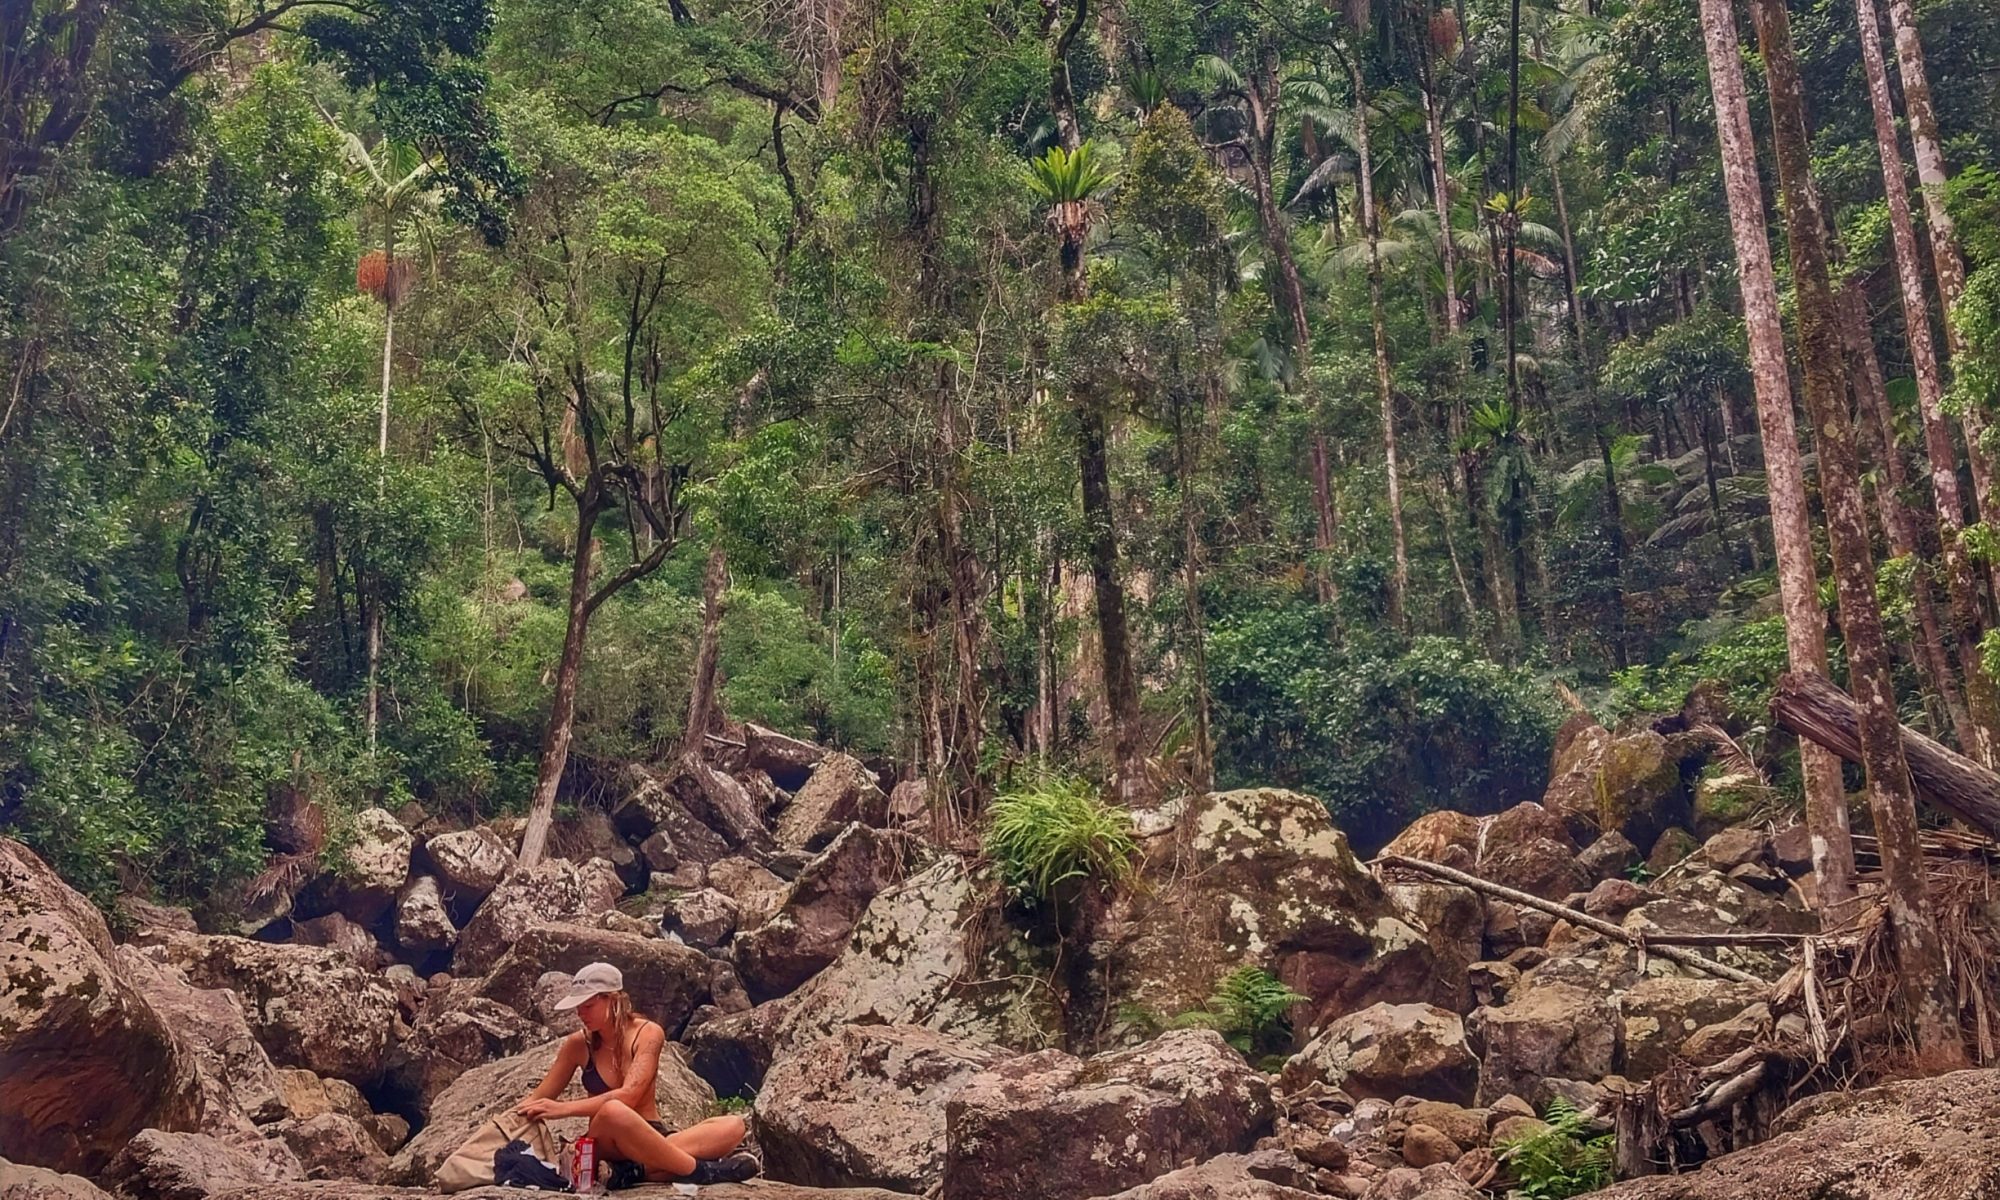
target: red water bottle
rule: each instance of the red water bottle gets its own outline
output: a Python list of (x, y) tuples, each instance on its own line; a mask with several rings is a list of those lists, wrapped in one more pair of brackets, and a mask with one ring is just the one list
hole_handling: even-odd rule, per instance
[(587, 1134), (578, 1138), (574, 1146), (571, 1186), (574, 1192), (581, 1194), (595, 1192), (596, 1166), (595, 1139)]

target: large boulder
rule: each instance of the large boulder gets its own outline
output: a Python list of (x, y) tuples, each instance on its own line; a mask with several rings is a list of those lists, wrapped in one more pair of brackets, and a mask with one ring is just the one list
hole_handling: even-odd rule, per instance
[(697, 948), (714, 948), (723, 945), (737, 929), (742, 914), (735, 900), (713, 888), (703, 887), (668, 897), (660, 918), (660, 927), (664, 933)]
[(196, 1060), (140, 992), (119, 971), (110, 934), (102, 915), (23, 845), (0, 838), (0, 1151), (21, 1164), (94, 1174), (132, 1136), (148, 1126), (193, 1130), (200, 1122), (204, 1103)]
[(334, 911), (315, 918), (294, 921), (291, 940), (295, 944), (337, 951), (362, 968), (373, 971), (386, 967), (390, 961), (374, 932), (341, 912)]
[(877, 894), (903, 877), (908, 839), (853, 822), (800, 871), (775, 915), (733, 942), (733, 959), (743, 983), (753, 1000), (761, 1001), (791, 992), (834, 961), (846, 947), (857, 924)]
[(746, 767), (767, 773), (778, 786), (794, 791), (807, 782), (813, 770), (829, 754), (826, 749), (816, 744), (792, 737), (753, 723), (745, 723), (745, 760)]
[(755, 1104), (756, 1131), (770, 1178), (819, 1187), (876, 1186), (921, 1195), (943, 1179), (946, 1105), (975, 1073), (996, 1065), (1007, 1053), (918, 1027), (849, 1025), (779, 1060), (766, 1077)]
[(1144, 866), (1144, 882), (1130, 902), (1123, 940), (1110, 951), (1109, 984), (1113, 1005), (1166, 1017), (1205, 1008), (1221, 980), (1245, 965), (1267, 969), (1309, 1000), (1296, 1020), (1309, 1029), (1380, 1000), (1426, 1000), (1457, 1008), (1464, 991), (1463, 962), (1453, 972), (1357, 859), (1320, 801), (1299, 793), (1270, 788), (1204, 794), (1188, 804), (1171, 838), (1162, 836)]
[(295, 1154), (281, 1142), (254, 1137), (225, 1139), (209, 1135), (148, 1129), (131, 1138), (107, 1170), (107, 1176), (129, 1200), (206, 1200), (216, 1193), (305, 1179), (305, 1173)]
[(1690, 794), (1683, 775), (1682, 759), (1689, 749), (1682, 739), (1670, 739), (1649, 728), (1617, 735), (1592, 724), (1560, 743), (1552, 764), (1551, 779), (1542, 804), (1565, 821), (1573, 838), (1586, 842), (1600, 833), (1618, 832), (1636, 845), (1650, 845), (1667, 827), (1687, 824), (1692, 817)]
[(328, 1111), (305, 1118), (289, 1118), (270, 1127), (268, 1133), (283, 1142), (299, 1160), (307, 1177), (314, 1180), (349, 1179), (367, 1183), (378, 1183), (387, 1173), (391, 1162), (372, 1130), (357, 1118), (344, 1113)]
[(1643, 1082), (1667, 1067), (1689, 1037), (1698, 1030), (1733, 1018), (1768, 993), (1765, 987), (1700, 976), (1659, 976), (1641, 980), (1615, 996), (1622, 1023), (1623, 1058), (1618, 1072), (1636, 1082)]
[(117, 947), (118, 967), (171, 1029), (193, 1052), (200, 1069), (205, 1100), (205, 1132), (216, 1132), (226, 1121), (225, 1114), (240, 1113), (246, 1122), (262, 1124), (288, 1115), (278, 1071), (249, 1027), (237, 998), (226, 990), (195, 988), (180, 971), (155, 958), (165, 956), (162, 949), (145, 950), (130, 944)]
[(83, 1177), (14, 1163), (0, 1157), (0, 1200), (112, 1200), (107, 1194)]
[(461, 932), (454, 958), (454, 973), (461, 975), (483, 974), (506, 953), (531, 926), (561, 922), (588, 924), (617, 904), (626, 890), (613, 865), (599, 858), (579, 865), (564, 859), (548, 859), (529, 871), (519, 872), (497, 887)]
[(689, 812), (735, 847), (763, 848), (771, 843), (771, 834), (764, 826), (759, 806), (744, 786), (732, 777), (692, 755), (685, 755), (680, 761), (670, 787)]
[(366, 808), (356, 815), (354, 837), (345, 852), (343, 866), (335, 877), (338, 910), (363, 925), (373, 924), (389, 911), (410, 871), (414, 838), (392, 813), (380, 808)]
[[(468, 1070), (437, 1096), (430, 1105), (427, 1124), (394, 1156), (384, 1182), (420, 1185), (428, 1183), (438, 1167), (490, 1117), (513, 1106), (538, 1085), (554, 1061), (561, 1042), (554, 1040), (520, 1054)], [(685, 1128), (707, 1117), (715, 1094), (686, 1067), (676, 1046), (670, 1044), (662, 1051), (654, 1095), (662, 1120), (673, 1128)], [(582, 1132), (588, 1122), (578, 1117), (550, 1122), (552, 1132), (571, 1138)], [(572, 1080), (564, 1099), (582, 1096), (580, 1080)]]
[(1361, 1099), (1373, 1097), (1393, 1101), (1407, 1095), (1469, 1104), (1475, 1093), (1480, 1065), (1468, 1046), (1463, 1023), (1457, 1014), (1429, 1005), (1380, 1003), (1337, 1019), (1285, 1065), (1283, 1076), (1287, 1089), (1298, 1093), (1314, 1082), (1322, 1082)]
[[(844, 1024), (913, 1024), (969, 1041), (1031, 1051), (1063, 1043), (1063, 1014), (1044, 983), (1053, 968), (1050, 953), (1027, 943), (991, 917), (997, 910), (993, 883), (973, 873), (962, 860), (948, 856), (877, 895), (840, 958), (792, 994), (745, 1011), (706, 1021), (688, 1034), (695, 1067), (725, 1096), (753, 1092), (781, 1047), (804, 1045)], [(988, 936), (970, 937), (967, 929), (983, 921), (992, 927)]]
[(1107, 1195), (1148, 1182), (1189, 1162), (1247, 1150), (1270, 1129), (1275, 1113), (1269, 1079), (1254, 1070), (1212, 1030), (1171, 1032), (1144, 1046), (1084, 1060), (1053, 1050), (1011, 1059), (970, 1078), (946, 1105), (947, 1148), (942, 1191), (943, 1200), (1060, 1200)]
[(553, 824), (550, 834), (549, 854), (578, 863), (602, 861), (610, 864), (622, 885), (623, 894), (644, 890), (650, 876), (650, 869), (640, 853), (621, 833), (610, 814), (600, 809), (587, 809)]
[(836, 829), (852, 821), (879, 827), (887, 822), (887, 798), (866, 766), (851, 755), (836, 753), (821, 761), (780, 817), (776, 831), (777, 844), (789, 849), (804, 848), (829, 827)]
[(731, 855), (732, 843), (705, 823), (684, 803), (672, 785), (674, 780), (648, 772), (635, 772), (636, 784), (611, 814), (621, 835), (638, 844), (651, 872), (671, 872), (686, 863), (705, 865)]
[(1479, 894), (1468, 888), (1435, 880), (1386, 882), (1386, 890), (1407, 922), (1424, 934), (1442, 961), (1460, 965), (1447, 968), (1455, 971), (1484, 957), (1485, 903)]
[(1592, 1195), (1599, 1200), (1897, 1200), (1989, 1200), (2000, 1193), (2000, 1070), (1965, 1070), (1857, 1091), (1824, 1093), (1801, 1102), (1780, 1117), (1770, 1140), (1715, 1160), (1688, 1174), (1633, 1179)]
[(784, 902), (789, 886), (783, 879), (762, 865), (740, 856), (732, 856), (711, 863), (706, 871), (707, 886), (729, 898), (737, 908), (739, 928), (752, 929), (769, 919)]
[(482, 826), (467, 830), (438, 834), (425, 842), (425, 853), (449, 901), (474, 907), (497, 887), (514, 865), (515, 855), (508, 842), (490, 827)]
[(1529, 1095), (1544, 1078), (1595, 1081), (1614, 1072), (1619, 1061), (1623, 1028), (1615, 1003), (1604, 994), (1566, 982), (1538, 982), (1517, 992), (1502, 1006), (1477, 1009), (1467, 1021), (1467, 1032), (1481, 1060), (1476, 1101), (1485, 1105), (1507, 1094)]
[[(219, 1192), (212, 1200), (437, 1200), (438, 1192), (429, 1188), (370, 1185), (350, 1182), (312, 1181)], [(911, 1200), (907, 1195), (874, 1188), (840, 1189), (809, 1188), (758, 1178), (737, 1184), (703, 1185), (697, 1190), (701, 1200)], [(625, 1200), (679, 1200), (693, 1185), (647, 1184), (618, 1194)], [(521, 1188), (482, 1187), (454, 1194), (461, 1200), (523, 1200)]]
[(454, 981), (441, 988), (434, 988), (420, 1010), (409, 1037), (403, 1040), (392, 1057), (389, 1078), (396, 1090), (411, 1098), (420, 1112), (428, 1111), (435, 1097), (467, 1071), (494, 1060), (518, 1054), (548, 1040), (550, 1033), (542, 1024), (508, 1006), (476, 994), (477, 981)]
[(1438, 810), (1421, 815), (1393, 839), (1383, 850), (1383, 855), (1398, 855), (1468, 870), (1473, 870), (1479, 853), (1482, 822), (1480, 818), (1448, 810)]
[(449, 951), (455, 946), (459, 932), (452, 921), (437, 880), (428, 875), (418, 875), (407, 884), (397, 901), (395, 927), (397, 942), (406, 952), (420, 957)]
[(521, 1012), (534, 1012), (536, 984), (546, 972), (572, 973), (593, 962), (608, 962), (619, 969), (636, 1011), (660, 1024), (672, 1038), (696, 1009), (710, 1000), (710, 961), (698, 951), (672, 940), (565, 924), (545, 924), (528, 928), (483, 979), (478, 994)]
[(396, 991), (382, 976), (362, 968), (343, 952), (323, 948), (259, 942), (236, 937), (176, 935), (164, 947), (167, 962), (180, 969), (194, 986), (233, 991), (251, 1031), (277, 1065), (303, 1067), (365, 1085), (381, 1077), (393, 1048), (406, 1032)]
[(1577, 846), (1561, 818), (1537, 803), (1523, 803), (1490, 818), (1482, 832), (1482, 852), (1474, 869), (1482, 877), (1545, 899), (1560, 900), (1572, 893), (1587, 890), (1593, 881), (1577, 861)]

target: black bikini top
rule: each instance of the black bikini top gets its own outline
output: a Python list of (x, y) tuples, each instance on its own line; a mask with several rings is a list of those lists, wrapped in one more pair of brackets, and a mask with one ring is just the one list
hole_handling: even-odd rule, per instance
[[(587, 1095), (594, 1097), (614, 1089), (613, 1086), (605, 1081), (598, 1070), (595, 1059), (595, 1046), (587, 1041), (587, 1059), (582, 1074), (581, 1081)], [(629, 1062), (632, 1047), (628, 1046), (626, 1056)], [(633, 1046), (636, 1046), (637, 1037), (633, 1037)]]

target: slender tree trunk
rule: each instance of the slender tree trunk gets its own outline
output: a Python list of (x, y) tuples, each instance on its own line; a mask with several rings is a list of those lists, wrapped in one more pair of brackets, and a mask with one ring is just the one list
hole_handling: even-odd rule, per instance
[(1912, 580), (1913, 602), (1917, 623), (1914, 657), (1931, 691), (1941, 702), (1961, 746), (1973, 745), (1975, 732), (1952, 672), (1936, 610), (1931, 566), (1923, 557), (1916, 516), (1903, 499), (1911, 482), (1897, 439), (1877, 353), (1867, 330), (1865, 303), (1859, 284), (1851, 279), (1841, 291), (1842, 329), (1855, 392), (1861, 402), (1863, 439), (1873, 430), (1875, 452), (1881, 467), (1875, 481), (1885, 538), (1893, 556), (1910, 558), (1915, 565)]
[(578, 501), (578, 515), (564, 639), (555, 674), (550, 716), (545, 731), (538, 767), (537, 782), (517, 860), (517, 870), (528, 871), (541, 862), (553, 819), (555, 803), (572, 742), (578, 679), (591, 615), (591, 578), (595, 547), (594, 532), (602, 505), (601, 494), (594, 480), (586, 485)]
[(702, 622), (694, 664), (687, 719), (680, 748), (680, 756), (703, 757), (707, 732), (713, 723), (716, 706), (716, 689), (720, 634), (727, 581), (727, 558), (719, 533), (708, 554), (704, 572)]
[(1128, 802), (1136, 797), (1144, 781), (1140, 758), (1140, 714), (1136, 679), (1132, 668), (1124, 590), (1119, 572), (1110, 490), (1107, 447), (1107, 419), (1101, 399), (1088, 395), (1078, 397), (1079, 457), (1083, 505), (1100, 634), (1106, 699), (1111, 713), (1119, 794)]
[(1376, 381), (1383, 430), (1386, 491), (1393, 545), (1393, 561), (1389, 595), (1390, 623), (1400, 630), (1407, 630), (1406, 602), (1409, 579), (1409, 559), (1403, 517), (1392, 382), (1382, 294), (1382, 273), (1379, 246), (1379, 223), (1373, 190), (1368, 113), (1368, 95), (1358, 59), (1348, 63), (1356, 100), (1356, 144), (1363, 226), (1370, 254), (1368, 271)]
[[(1953, 646), (1965, 678), (1969, 723), (1959, 730), (1961, 745), (1975, 759), (1991, 767), (2000, 751), (2000, 695), (1985, 668), (1979, 651), (1983, 613), (1972, 569), (1962, 541), (1965, 507), (1958, 480), (1956, 450), (1942, 407), (1942, 381), (1930, 325), (1901, 154), (1891, 104), (1874, 0), (1856, 0), (1861, 46), (1890, 221), (1892, 247), (1933, 486), (1944, 568), (1953, 621)], [(1947, 269), (1940, 259), (1940, 282)]]
[(1783, 0), (1751, 0), (1771, 100), (1773, 134), (1797, 303), (1807, 408), (1815, 423), (1817, 456), (1843, 634), (1850, 665), (1850, 691), (1861, 706), (1860, 739), (1899, 971), (1920, 1057), (1933, 1067), (1964, 1059), (1943, 946), (1926, 897), (1911, 775), (1903, 752), (1891, 668), (1875, 593), (1875, 569), (1867, 536), (1853, 429), (1846, 413), (1847, 388), (1835, 301), (1828, 271), (1824, 217), (1810, 170), (1810, 151), (1801, 80)]
[[(1439, 226), (1439, 246), (1445, 293), (1444, 313), (1447, 332), (1454, 341), (1458, 337), (1461, 325), (1457, 299), (1456, 270), (1456, 249), (1453, 238), (1449, 191), (1449, 176), (1446, 158), (1441, 108), (1442, 102), (1434, 86), (1425, 88), (1424, 96), (1427, 130), (1433, 177), (1433, 200)], [(1454, 352), (1462, 357), (1463, 349)]]
[[(369, 754), (373, 759), (377, 749), (379, 718), (379, 667), (382, 637), (382, 603), (379, 594), (370, 598), (368, 605), (366, 714), (366, 729)], [(388, 442), (393, 353), (394, 303), (384, 303), (385, 321), (379, 407), (377, 491), (378, 507), (386, 500), (386, 461)], [(393, 280), (394, 264), (392, 257), (389, 262), (389, 275)]]
[[(1759, 426), (1763, 448), (1789, 660), (1795, 671), (1826, 674), (1825, 619), (1818, 600), (1805, 482), (1795, 424), (1778, 301), (1758, 178), (1741, 55), (1731, 0), (1699, 0), (1716, 119), (1724, 181), (1741, 284)], [(1823, 910), (1837, 912), (1854, 898), (1853, 854), (1839, 761), (1822, 747), (1802, 742), (1800, 749), (1818, 900)]]
[(1336, 524), (1333, 509), (1328, 444), (1324, 433), (1315, 432), (1310, 449), (1315, 511), (1315, 544), (1318, 560), (1315, 566), (1319, 603), (1330, 606), (1338, 601), (1338, 591), (1332, 569)]
[(1187, 429), (1184, 398), (1176, 394), (1173, 406), (1182, 530), (1184, 607), (1188, 624), (1188, 656), (1193, 685), (1189, 702), (1194, 744), (1193, 784), (1203, 793), (1213, 787), (1213, 758), (1210, 719), (1210, 701), (1205, 648), (1205, 621), (1200, 591), (1203, 548), (1194, 482), (1199, 463), (1199, 448)]

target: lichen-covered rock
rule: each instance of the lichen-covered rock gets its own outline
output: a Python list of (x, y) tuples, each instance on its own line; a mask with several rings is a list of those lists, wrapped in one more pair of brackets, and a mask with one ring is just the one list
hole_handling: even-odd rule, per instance
[(1301, 1028), (1313, 1028), (1382, 999), (1425, 1000), (1456, 1007), (1463, 997), (1465, 963), (1447, 964), (1357, 859), (1319, 801), (1300, 793), (1269, 788), (1204, 794), (1190, 803), (1174, 836), (1150, 855), (1122, 926), (1126, 933), (1108, 955), (1111, 1004), (1168, 1015), (1204, 1008), (1222, 979), (1243, 966), (1266, 968), (1308, 1000), (1294, 1019)]
[(1000, 926), (997, 936), (969, 945), (968, 927), (996, 911), (992, 890), (955, 857), (946, 857), (877, 895), (839, 958), (791, 995), (701, 1024), (689, 1034), (695, 1068), (725, 1096), (753, 1092), (781, 1047), (802, 1046), (844, 1024), (915, 1024), (967, 1040), (1027, 1051), (1062, 1044), (1063, 1016), (1043, 983), (1051, 969), (1049, 955)]
[(1476, 1010), (1467, 1021), (1467, 1032), (1480, 1061), (1477, 1101), (1486, 1105), (1509, 1093), (1527, 1095), (1542, 1078), (1597, 1080), (1613, 1072), (1619, 1062), (1623, 1026), (1614, 1003), (1606, 996), (1572, 984), (1538, 982), (1519, 991), (1503, 1006)]
[(164, 950), (125, 945), (117, 948), (117, 966), (194, 1055), (201, 1071), (206, 1118), (201, 1132), (223, 1132), (229, 1125), (226, 1114), (240, 1113), (244, 1123), (262, 1124), (288, 1115), (279, 1073), (250, 1029), (237, 998), (227, 991), (195, 988), (180, 971), (163, 963)]
[(1646, 859), (1647, 871), (1654, 876), (1662, 875), (1699, 850), (1701, 844), (1685, 828), (1673, 827), (1662, 832), (1652, 845)]
[(420, 1111), (427, 1111), (434, 1098), (468, 1070), (497, 1059), (516, 1055), (548, 1040), (551, 1032), (539, 1021), (508, 1006), (475, 994), (478, 981), (453, 981), (442, 989), (433, 989), (419, 1013), (409, 1037), (402, 1041), (391, 1059), (390, 1080), (398, 1091), (413, 1098)]
[(448, 951), (457, 944), (458, 930), (452, 922), (437, 881), (432, 876), (420, 875), (412, 879), (397, 900), (395, 926), (397, 942), (405, 951), (419, 956)]
[(1597, 1200), (1831, 1200), (1850, 1197), (1871, 1200), (1986, 1200), (2000, 1193), (2000, 1070), (1965, 1070), (1852, 1092), (1828, 1092), (1803, 1101), (1779, 1117), (1770, 1140), (1712, 1161), (1691, 1173), (1633, 1179), (1592, 1195)]
[[(425, 1126), (393, 1158), (384, 1182), (417, 1185), (427, 1184), (441, 1164), (491, 1116), (516, 1104), (540, 1082), (553, 1062), (561, 1042), (552, 1041), (520, 1054), (468, 1070), (432, 1100)], [(677, 1047), (670, 1043), (662, 1053), (654, 1094), (662, 1120), (672, 1128), (684, 1128), (706, 1118), (715, 1094), (685, 1066)], [(556, 1135), (574, 1138), (588, 1125), (583, 1118), (565, 1118), (549, 1123)], [(580, 1080), (573, 1080), (563, 1098), (582, 1096)]]
[(921, 1195), (943, 1178), (946, 1105), (969, 1078), (1006, 1057), (1006, 1052), (918, 1027), (849, 1025), (778, 1060), (765, 1078), (754, 1108), (759, 1145), (764, 1152), (766, 1175), (779, 1180), (820, 1187), (878, 1186)]
[(766, 921), (736, 938), (732, 948), (735, 965), (751, 999), (759, 1001), (789, 993), (835, 960), (846, 947), (857, 924), (877, 894), (903, 877), (909, 839), (853, 822), (805, 867), (786, 893), (777, 911)]
[(796, 792), (790, 805), (781, 813), (775, 836), (780, 846), (796, 849), (808, 846), (828, 827), (838, 828), (853, 821), (876, 827), (886, 824), (888, 799), (879, 787), (873, 773), (851, 755), (835, 753), (817, 764), (810, 779)]
[(1642, 861), (1642, 856), (1634, 844), (1620, 833), (1612, 832), (1599, 836), (1577, 855), (1577, 863), (1589, 878), (1601, 881), (1607, 879), (1622, 877), (1635, 865)]
[(943, 1200), (1051, 1200), (1108, 1195), (1153, 1180), (1192, 1160), (1246, 1151), (1268, 1130), (1275, 1114), (1269, 1083), (1212, 1031), (1173, 1031), (1141, 1047), (1082, 1060), (1053, 1050), (1012, 1059), (970, 1078), (946, 1106), (947, 1147), (942, 1192)]
[(1690, 796), (1684, 781), (1682, 755), (1689, 748), (1649, 729), (1618, 735), (1591, 724), (1559, 744), (1542, 804), (1564, 821), (1572, 837), (1584, 842), (1600, 833), (1618, 832), (1636, 845), (1649, 845), (1668, 826), (1687, 823), (1691, 819)]
[(388, 1171), (390, 1161), (370, 1129), (354, 1117), (339, 1112), (323, 1112), (307, 1119), (288, 1118), (270, 1127), (266, 1133), (280, 1140), (296, 1155), (309, 1180), (348, 1179), (366, 1183), (379, 1183)]
[(710, 863), (706, 871), (707, 885), (734, 901), (738, 912), (738, 928), (753, 929), (771, 917), (783, 902), (789, 885), (766, 867), (742, 857), (730, 857)]
[(175, 935), (165, 945), (166, 961), (181, 970), (196, 987), (226, 989), (235, 994), (249, 1027), (275, 1064), (307, 1068), (362, 1084), (381, 1078), (393, 1048), (406, 1032), (396, 991), (382, 976), (363, 969), (348, 956), (332, 949), (259, 942), (236, 937)]
[(1486, 914), (1483, 899), (1471, 889), (1435, 880), (1386, 883), (1386, 890), (1410, 924), (1425, 935), (1442, 960), (1467, 966), (1483, 957)]
[(672, 1038), (696, 1009), (710, 1000), (708, 959), (698, 951), (667, 939), (561, 924), (539, 924), (525, 930), (479, 985), (479, 994), (521, 1012), (533, 1012), (536, 984), (547, 971), (572, 973), (593, 962), (608, 962), (620, 970), (636, 1011), (662, 1026)]
[(1616, 996), (1623, 1027), (1620, 1073), (1635, 1082), (1644, 1082), (1666, 1067), (1689, 1037), (1702, 1028), (1733, 1017), (1765, 994), (1764, 987), (1705, 977), (1665, 976), (1642, 979)]
[(548, 859), (530, 870), (516, 874), (496, 888), (461, 932), (454, 958), (454, 973), (464, 976), (483, 974), (507, 952), (532, 925), (556, 923), (587, 924), (616, 905), (626, 891), (612, 864), (598, 858), (580, 865), (564, 859)]
[(435, 835), (425, 843), (425, 852), (449, 899), (455, 903), (464, 902), (475, 904), (491, 893), (514, 866), (515, 854), (509, 843), (490, 827), (480, 826), (472, 829)]
[(389, 960), (374, 932), (337, 910), (315, 918), (295, 921), (291, 940), (296, 944), (338, 951), (349, 960), (368, 971), (381, 970)]
[[(322, 1077), (304, 1069), (288, 1068), (279, 1071), (285, 1110), (284, 1119), (295, 1125), (328, 1114), (334, 1114), (353, 1120), (385, 1154), (394, 1152), (409, 1136), (408, 1122), (396, 1114), (375, 1113), (361, 1092), (345, 1080)], [(275, 1132), (275, 1127), (267, 1127), (267, 1132)]]
[(83, 1177), (15, 1163), (0, 1157), (0, 1200), (111, 1200), (110, 1196)]
[(354, 836), (345, 851), (343, 867), (335, 877), (338, 910), (362, 925), (371, 925), (387, 914), (409, 873), (415, 838), (388, 810), (370, 807), (356, 814)]
[(731, 841), (707, 825), (676, 793), (672, 779), (648, 772), (641, 773), (636, 786), (611, 814), (619, 831), (628, 841), (636, 842), (652, 872), (671, 872), (686, 862), (704, 866), (732, 854)]
[(204, 1102), (195, 1059), (137, 988), (120, 974), (111, 937), (102, 915), (22, 844), (0, 837), (0, 1150), (16, 1162), (63, 1171), (96, 1172), (133, 1135), (151, 1124), (180, 1130), (198, 1127)]
[(1591, 884), (1576, 860), (1576, 846), (1561, 818), (1537, 803), (1522, 803), (1490, 819), (1482, 835), (1482, 853), (1475, 872), (1486, 878), (1545, 899), (1558, 900)]
[(304, 1170), (294, 1153), (281, 1142), (255, 1137), (225, 1139), (208, 1135), (147, 1129), (129, 1140), (106, 1171), (120, 1193), (132, 1200), (206, 1200), (216, 1193), (305, 1179)]
[(668, 898), (661, 917), (662, 933), (678, 937), (686, 944), (700, 948), (716, 947), (726, 943), (739, 924), (740, 911), (735, 901), (714, 888), (703, 887)]
[(1430, 1005), (1380, 1003), (1335, 1020), (1285, 1065), (1283, 1077), (1288, 1090), (1297, 1092), (1318, 1081), (1359, 1098), (1397, 1099), (1406, 1095), (1468, 1103), (1473, 1098), (1480, 1065), (1470, 1050), (1460, 1016)]
[(786, 735), (754, 723), (746, 723), (744, 727), (745, 752), (744, 760), (747, 767), (765, 772), (780, 786), (794, 791), (808, 781), (813, 769), (830, 753), (822, 746)]
[(1476, 817), (1448, 810), (1437, 810), (1420, 816), (1393, 839), (1383, 850), (1384, 855), (1400, 855), (1467, 870), (1473, 869), (1478, 855), (1482, 822)]

